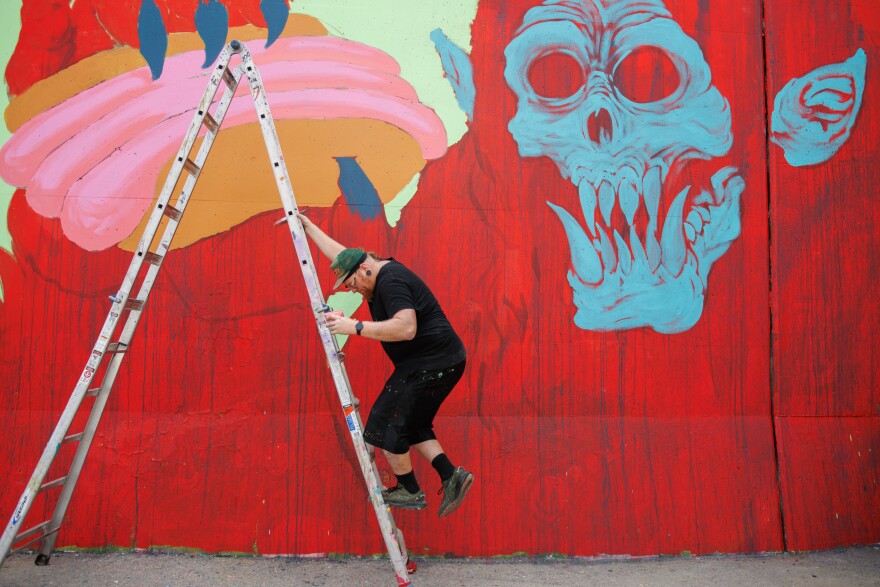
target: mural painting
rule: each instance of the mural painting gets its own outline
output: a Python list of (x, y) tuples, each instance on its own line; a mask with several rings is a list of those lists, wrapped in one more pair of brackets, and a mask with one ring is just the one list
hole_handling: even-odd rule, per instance
[[(6, 68), (8, 138), (0, 150), (0, 178), (14, 189), (6, 219), (11, 251), (0, 253), (2, 371), (8, 390), (0, 401), (0, 426), (7, 432), (0, 511), (11, 512), (89, 352), (203, 89), (210, 67), (229, 38), (246, 42), (260, 68), (299, 204), (316, 224), (347, 243), (400, 259), (427, 280), (468, 348), (468, 370), (436, 421), (446, 442), (478, 479), (460, 515), (441, 520), (415, 511), (396, 515), (412, 550), (429, 555), (493, 556), (518, 552), (575, 555), (776, 551), (813, 545), (802, 519), (813, 495), (791, 484), (805, 466), (796, 439), (821, 439), (779, 419), (797, 413), (797, 392), (770, 372), (791, 372), (794, 358), (773, 353), (790, 347), (789, 263), (777, 253), (795, 249), (786, 227), (814, 213), (794, 210), (780, 178), (838, 173), (836, 165), (871, 154), (866, 144), (876, 117), (867, 109), (879, 24), (854, 8), (839, 13), (838, 46), (793, 58), (780, 14), (796, 0), (544, 0), (415, 3), (228, 0), (46, 3), (23, 0), (15, 50)], [(362, 482), (326, 366), (288, 234), (275, 226), (281, 206), (250, 100), (242, 89), (215, 144), (121, 372), (59, 539), (60, 546), (174, 547), (262, 554), (373, 553), (384, 551), (372, 511), (358, 496)], [(388, 374), (379, 346), (347, 340), (347, 366), (357, 395), (370, 406)], [(815, 543), (822, 546), (876, 540), (880, 527), (866, 515), (879, 501), (876, 484), (843, 510), (854, 520)], [(880, 422), (865, 393), (838, 378), (839, 392), (864, 406), (857, 436), (876, 467)], [(344, 293), (330, 299), (348, 315), (367, 316), (359, 295)], [(850, 479), (869, 482), (871, 468), (860, 461)], [(793, 62), (768, 71), (768, 55)], [(329, 269), (322, 274), (327, 294), (334, 279)], [(814, 24), (818, 8), (797, 18)], [(872, 252), (859, 270), (877, 267)]]

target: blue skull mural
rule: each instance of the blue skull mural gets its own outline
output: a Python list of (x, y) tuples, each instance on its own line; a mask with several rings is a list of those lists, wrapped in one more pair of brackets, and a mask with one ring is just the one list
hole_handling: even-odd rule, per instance
[[(745, 184), (735, 168), (723, 168), (713, 176), (710, 189), (687, 187), (675, 196), (665, 194), (665, 180), (692, 159), (712, 159), (727, 154), (733, 141), (729, 103), (712, 84), (710, 70), (697, 43), (685, 34), (660, 0), (549, 0), (529, 10), (506, 51), (505, 79), (518, 98), (517, 112), (508, 125), (523, 157), (549, 157), (579, 190), (581, 223), (572, 212), (548, 202), (563, 224), (570, 246), (572, 268), (568, 276), (577, 311), (573, 322), (586, 330), (617, 330), (646, 326), (665, 334), (691, 329), (701, 315), (710, 267), (740, 234), (740, 198)], [(620, 65), (645, 47), (661, 53), (674, 69), (677, 84), (662, 97), (646, 100), (628, 93), (614, 78)], [(585, 82), (568, 96), (544, 95), (530, 83), (529, 70), (538, 60), (555, 54), (574, 61)]]

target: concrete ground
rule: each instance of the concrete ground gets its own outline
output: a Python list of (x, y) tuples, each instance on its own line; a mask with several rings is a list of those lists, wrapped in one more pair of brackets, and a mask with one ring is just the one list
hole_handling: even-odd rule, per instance
[[(815, 552), (755, 555), (721, 555), (690, 557), (675, 557), (560, 559), (537, 558), (447, 559), (417, 559), (419, 570), (411, 578), (416, 586), (627, 586), (786, 586), (847, 587), (880, 586), (880, 545)], [(396, 581), (388, 559), (362, 559), (228, 557), (144, 552), (110, 553), (103, 554), (60, 552), (53, 555), (49, 566), (36, 567), (33, 555), (12, 555), (0, 569), (0, 587), (81, 586), (194, 587), (251, 586), (396, 586)]]

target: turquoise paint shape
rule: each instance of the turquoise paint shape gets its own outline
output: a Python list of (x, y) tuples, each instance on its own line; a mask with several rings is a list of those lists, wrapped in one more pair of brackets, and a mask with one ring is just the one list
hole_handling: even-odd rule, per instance
[(854, 55), (843, 63), (831, 64), (816, 69), (801, 78), (794, 78), (785, 85), (774, 100), (774, 109), (771, 119), (771, 140), (783, 149), (787, 162), (796, 167), (819, 164), (830, 160), (848, 140), (860, 110), (865, 85), (866, 55), (865, 50), (859, 49)]
[(447, 79), (452, 87), (458, 104), (467, 117), (468, 121), (472, 122), (474, 114), (475, 95), (476, 91), (474, 82), (472, 65), (468, 54), (462, 49), (451, 41), (439, 27), (431, 32), (430, 37), (434, 44), (441, 59), (441, 63)]
[(205, 60), (201, 68), (207, 68), (214, 62), (225, 45), (228, 32), (228, 13), (226, 7), (217, 0), (212, 0), (207, 4), (200, 1), (195, 14), (195, 23), (197, 31), (205, 45)]
[(153, 81), (157, 80), (161, 76), (168, 44), (167, 32), (159, 9), (153, 0), (143, 0), (138, 19), (138, 33), (141, 53), (150, 68)]
[(354, 157), (335, 157), (340, 169), (339, 180), (338, 184), (343, 194), (346, 204), (365, 220), (373, 219), (383, 212), (383, 205), (374, 186)]
[(266, 45), (267, 49), (278, 38), (286, 25), (289, 15), (290, 10), (286, 0), (262, 0), (260, 4), (260, 8), (268, 27), (268, 35)]
[[(692, 327), (701, 317), (710, 268), (739, 235), (741, 181), (736, 170), (728, 167), (712, 176), (713, 192), (689, 196), (690, 185), (671, 201), (661, 228), (659, 202), (664, 187), (661, 169), (671, 164), (677, 171), (692, 158), (711, 159), (728, 154), (733, 140), (729, 103), (711, 83), (711, 73), (699, 45), (670, 17), (661, 1), (622, 0), (618, 2), (595, 2), (596, 14), (571, 10), (567, 3), (548, 0), (530, 9), (505, 51), (505, 81), (517, 96), (517, 112), (507, 126), (523, 157), (548, 157), (577, 188), (581, 206), (578, 218), (555, 204), (547, 202), (560, 219), (569, 244), (572, 269), (567, 276), (577, 310), (573, 323), (584, 330), (609, 331), (646, 327), (662, 333), (682, 332)], [(645, 104), (633, 104), (614, 85), (614, 73), (626, 55), (644, 45), (656, 47), (675, 59), (686, 85), (680, 93)], [(529, 67), (537, 60), (550, 53), (569, 55), (581, 68), (587, 83), (568, 97), (542, 97), (529, 82)], [(631, 220), (612, 229), (611, 212), (616, 203), (633, 214), (641, 199), (650, 215), (647, 235), (638, 235)], [(594, 138), (587, 132), (590, 120), (602, 112), (611, 120), (612, 133)], [(627, 185), (623, 182), (633, 170), (642, 177)]]

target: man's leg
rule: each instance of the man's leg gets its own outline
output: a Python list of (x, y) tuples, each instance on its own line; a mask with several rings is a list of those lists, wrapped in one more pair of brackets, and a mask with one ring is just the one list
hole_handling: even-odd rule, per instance
[(409, 452), (398, 454), (389, 452), (383, 449), (387, 461), (397, 480), (396, 486), (383, 491), (383, 497), (387, 505), (407, 509), (424, 509), (427, 505), (424, 495), (416, 479), (413, 469)]
[(391, 453), (386, 450), (383, 450), (385, 456), (388, 463), (395, 475), (402, 475), (411, 472), (413, 469), (409, 452), (402, 454), (397, 454)]
[[(454, 474), (455, 468), (448, 458), (439, 442), (435, 439), (430, 439), (411, 446), (431, 464), (438, 474), (442, 483), (448, 480)], [(428, 433), (432, 433), (429, 429)]]
[(440, 477), (443, 497), (438, 512), (441, 517), (449, 514), (459, 507), (474, 481), (474, 475), (463, 468), (452, 464), (433, 432), (433, 421), (442, 403), (461, 379), (466, 363), (462, 362), (450, 368), (426, 372), (418, 396), (420, 400), (417, 405), (410, 425), (413, 431), (410, 435), (411, 447), (429, 461)]
[(412, 447), (425, 458), (428, 462), (432, 462), (437, 456), (444, 453), (441, 445), (436, 439), (432, 439), (412, 445)]

